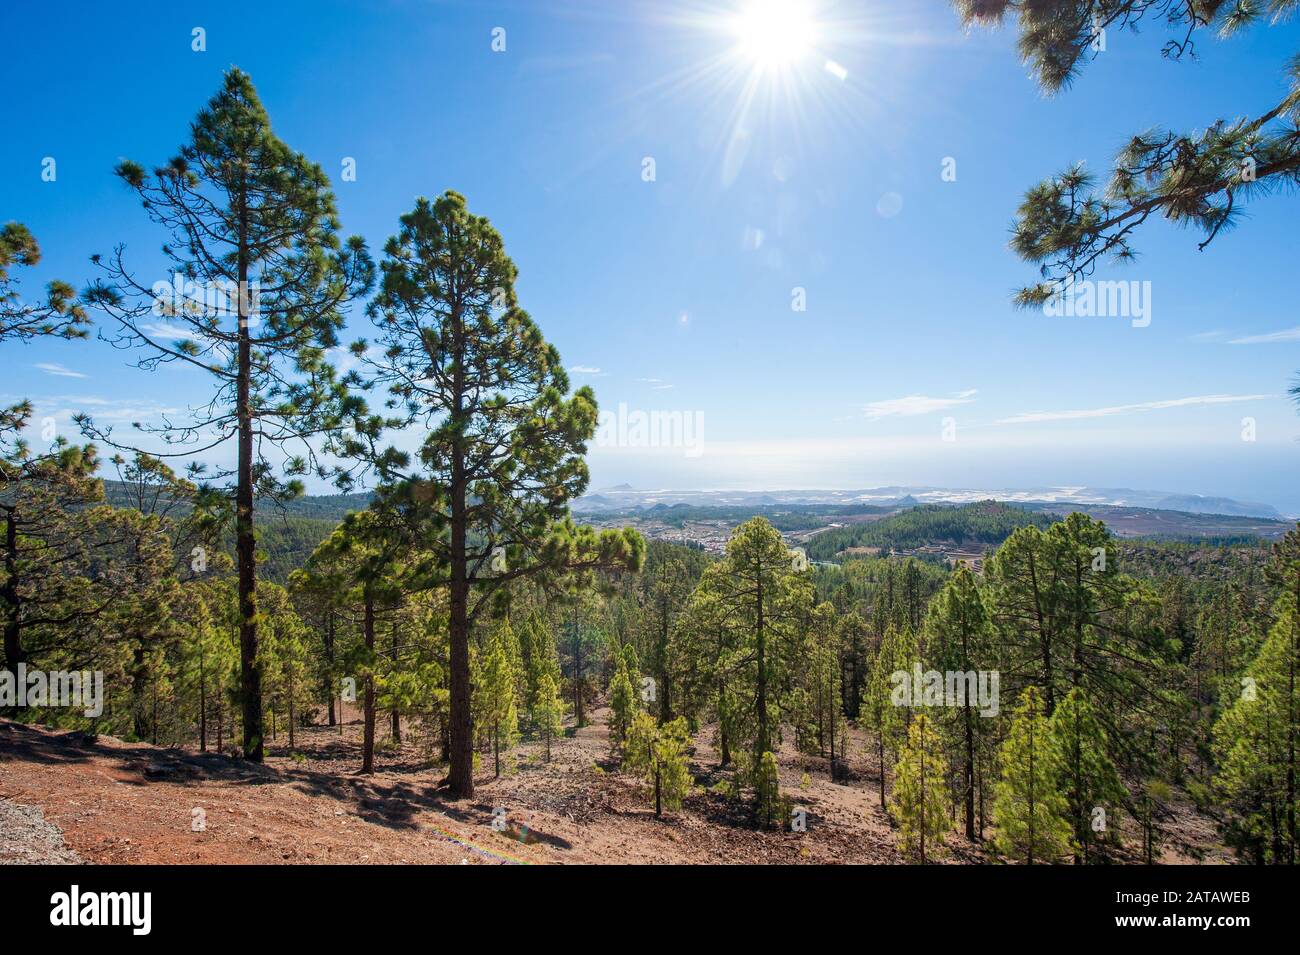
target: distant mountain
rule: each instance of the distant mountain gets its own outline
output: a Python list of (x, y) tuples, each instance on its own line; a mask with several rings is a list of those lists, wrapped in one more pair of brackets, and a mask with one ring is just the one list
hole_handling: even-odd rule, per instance
[(1229, 498), (1123, 488), (1094, 488), (1085, 486), (985, 489), (952, 489), (928, 487), (889, 486), (857, 490), (788, 490), (784, 491), (710, 490), (636, 490), (625, 484), (577, 499), (572, 508), (577, 512), (632, 511), (662, 505), (686, 504), (702, 507), (756, 507), (769, 508), (784, 505), (869, 505), (904, 508), (933, 503), (962, 504), (988, 500), (1031, 505), (1102, 506), (1155, 509), (1197, 514), (1278, 519), (1285, 517), (1272, 505)]
[(1193, 513), (1239, 516), (1280, 518), (1284, 516), (1269, 505), (1247, 502), (1238, 502), (1228, 498), (1197, 495), (1169, 495), (1161, 500), (1156, 506), (1161, 509), (1175, 510)]
[[(373, 495), (369, 492), (346, 494), (306, 495), (281, 504), (265, 499), (258, 500), (258, 523), (263, 524), (276, 517), (290, 517), (326, 521), (337, 523), (350, 512), (366, 509)], [(136, 506), (137, 501), (131, 485), (112, 479), (105, 479), (103, 483), (107, 502), (118, 507)], [(173, 509), (173, 516), (183, 512), (187, 505)], [(166, 510), (166, 497), (157, 506), (159, 510)]]

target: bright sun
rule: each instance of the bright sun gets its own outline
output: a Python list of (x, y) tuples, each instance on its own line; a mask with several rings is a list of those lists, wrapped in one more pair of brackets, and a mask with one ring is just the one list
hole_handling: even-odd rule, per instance
[(764, 69), (787, 66), (808, 52), (814, 40), (814, 21), (807, 4), (801, 0), (750, 0), (735, 18), (733, 28), (738, 39), (740, 52), (757, 66)]

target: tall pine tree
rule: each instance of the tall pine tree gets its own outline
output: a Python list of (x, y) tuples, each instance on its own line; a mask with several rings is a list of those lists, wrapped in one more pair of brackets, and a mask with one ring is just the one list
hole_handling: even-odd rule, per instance
[[(139, 365), (147, 370), (174, 362), (210, 375), (214, 392), (190, 420), (140, 426), (173, 447), (167, 456), (193, 459), (231, 441), (237, 444), (234, 469), (193, 469), (213, 481), (232, 481), (239, 594), (241, 665), (240, 694), (246, 759), (263, 759), (262, 674), (258, 660), (257, 564), (254, 513), (258, 497), (289, 497), (302, 492), (301, 476), (311, 471), (349, 486), (349, 475), (318, 455), (348, 415), (360, 415), (365, 407), (325, 358), (337, 343), (347, 305), (373, 285), (373, 265), (359, 236), (341, 242), (334, 198), (324, 171), (278, 139), (248, 75), (232, 66), (217, 93), (191, 124), (191, 136), (174, 158), (149, 173), (135, 162), (122, 161), (116, 174), (141, 200), (148, 217), (170, 234), (163, 250), (174, 272), (169, 281), (150, 283), (128, 268), (120, 244), (109, 257), (93, 257), (107, 272), (84, 296), (120, 323), (116, 344), (141, 346), (146, 352)], [(111, 432), (82, 417), (83, 430), (119, 447)], [(282, 461), (290, 479), (284, 483), (274, 476)]]
[(996, 830), (995, 843), (1002, 853), (1032, 865), (1036, 862), (1054, 862), (1071, 850), (1071, 831), (1066, 800), (1059, 790), (1060, 767), (1058, 754), (1044, 710), (1043, 697), (1037, 687), (1029, 686), (1014, 712), (1008, 737), (999, 754), (1001, 777), (996, 787), (993, 814)]
[[(380, 450), (372, 419), (363, 420), (343, 451), (376, 464), (386, 484), (385, 494), (403, 509), (429, 553), (415, 575), (424, 587), (447, 587), (450, 616), (451, 725), (449, 787), (456, 798), (473, 796), (473, 715), (470, 696), (469, 634), (482, 612), (505, 596), (504, 585), (513, 580), (569, 572), (642, 566), (644, 542), (634, 531), (597, 533), (573, 525), (566, 505), (587, 488), (586, 442), (594, 435), (597, 415), (594, 394), (585, 386), (566, 398), (570, 385), (557, 353), (516, 300), (514, 263), (505, 255), (503, 240), (486, 218), (471, 214), (460, 194), (449, 191), (433, 201), (421, 197), (386, 246), (381, 291), (372, 305), (383, 356), (369, 361), (375, 382), (387, 386), (402, 421), (425, 429), (422, 444), (413, 457), (392, 448)], [(366, 342), (356, 343), (357, 353), (367, 355)]]

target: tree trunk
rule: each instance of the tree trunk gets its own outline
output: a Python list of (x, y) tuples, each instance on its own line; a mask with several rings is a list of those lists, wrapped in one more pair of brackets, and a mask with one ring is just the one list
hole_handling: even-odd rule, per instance
[[(975, 762), (973, 718), (968, 686), (963, 714), (964, 718), (965, 754), (964, 776), (965, 790), (965, 831), (968, 839), (975, 840)], [(963, 626), (962, 632), (963, 660), (963, 668), (968, 672), (972, 671), (970, 655), (968, 627)]]
[(885, 755), (883, 724), (878, 732), (879, 783), (880, 795), (880, 804), (883, 811), (886, 807), (886, 778)]
[(143, 643), (136, 646), (133, 652), (131, 677), (132, 681), (131, 690), (132, 700), (133, 734), (137, 740), (144, 741), (150, 732), (145, 715), (146, 711), (145, 696), (147, 685), (147, 668), (145, 664)]
[(206, 681), (203, 650), (201, 644), (200, 652), (200, 752), (207, 752), (207, 727), (206, 704)]
[[(400, 713), (395, 707), (391, 712), (391, 737), (395, 745), (400, 745), (402, 738), (401, 734)], [(390, 646), (394, 665), (396, 667), (398, 647), (398, 636), (396, 626), (390, 625)]]
[(1037, 578), (1037, 570), (1032, 551), (1028, 556), (1031, 585), (1034, 597), (1034, 610), (1039, 632), (1040, 648), (1044, 671), (1046, 714), (1049, 718), (1053, 714), (1055, 704), (1053, 666), (1050, 632), (1045, 621)]
[(374, 598), (367, 592), (364, 600), (363, 615), (363, 635), (367, 650), (368, 664), (367, 674), (364, 680), (364, 694), (363, 765), (361, 771), (364, 775), (374, 772), (375, 700), (375, 695), (373, 671), (373, 654), (375, 638)]
[[(0, 602), (6, 609), (4, 632), (5, 669), (12, 673), (12, 678), (17, 686), (19, 664), (26, 662), (27, 656), (22, 646), (21, 633), (22, 606), (18, 565), (18, 540), (16, 511), (13, 507), (6, 507), (5, 561), (6, 579), (0, 590)], [(16, 705), (12, 710), (17, 711)]]
[(661, 625), (659, 663), (659, 685), (658, 690), (659, 696), (658, 717), (661, 724), (668, 722), (672, 719), (671, 703), (671, 676), (669, 664), (670, 615), (666, 599), (661, 605)]
[(576, 727), (581, 728), (585, 725), (583, 707), (583, 671), (581, 635), (576, 610), (572, 616), (573, 634), (574, 676), (575, 713)]
[[(328, 707), (328, 726), (336, 726), (335, 697), (334, 682), (336, 678), (334, 671), (334, 654), (335, 624), (333, 610), (328, 610), (326, 617), (326, 628), (324, 636), (325, 654), (328, 667), (327, 687)], [(341, 711), (338, 718), (341, 719)]]
[(1035, 797), (1036, 786), (1035, 769), (1035, 744), (1032, 721), (1029, 727), (1029, 783), (1028, 806), (1028, 845), (1027, 864), (1032, 866), (1034, 862), (1034, 850), (1035, 830), (1034, 826), (1036, 802)]
[(243, 238), (248, 232), (246, 196), (240, 195), (240, 242), (237, 265), (239, 286), (238, 306), (237, 395), (238, 454), (236, 500), (236, 553), (238, 568), (238, 596), (240, 627), (241, 682), (240, 687), (244, 757), (254, 762), (263, 761), (263, 725), (261, 679), (261, 664), (258, 658), (258, 635), (256, 619), (256, 565), (254, 528), (253, 435), (252, 409), (250, 393), (252, 354), (247, 310), (249, 306), (248, 286), (249, 272), (248, 252)]
[[(470, 589), (467, 560), (467, 480), (462, 439), (457, 439), (452, 452), (450, 563), (450, 637), (449, 658), (451, 682), (450, 693), (450, 743), (448, 784), (453, 798), (469, 798), (474, 795), (472, 686), (470, 677), (468, 604)], [(459, 421), (463, 414), (463, 366), (458, 361), (455, 374), (455, 403), (451, 410), (454, 421)], [(453, 321), (457, 353), (463, 353), (460, 316), (456, 315)]]
[(756, 760), (761, 760), (762, 754), (770, 749), (767, 706), (766, 662), (766, 636), (764, 628), (764, 599), (762, 583), (763, 572), (760, 558), (756, 572), (757, 591), (756, 602), (757, 617), (756, 622), (757, 704), (757, 745)]

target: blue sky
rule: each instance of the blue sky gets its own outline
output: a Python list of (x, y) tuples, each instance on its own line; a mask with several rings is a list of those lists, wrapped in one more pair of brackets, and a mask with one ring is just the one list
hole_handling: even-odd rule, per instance
[[(333, 174), (345, 232), (363, 234), (376, 252), (416, 197), (454, 188), (499, 228), (520, 271), (519, 298), (563, 356), (575, 383), (592, 384), (604, 409), (686, 411), (703, 416), (702, 451), (594, 446), (591, 485), (684, 488), (849, 488), (901, 483), (953, 487), (1120, 486), (1236, 496), (1300, 512), (1294, 473), (1300, 422), (1285, 392), (1300, 365), (1300, 320), (1293, 299), (1295, 196), (1254, 203), (1241, 227), (1198, 253), (1196, 234), (1150, 222), (1137, 238), (1138, 262), (1098, 277), (1151, 282), (1151, 325), (1137, 329), (1125, 318), (1051, 317), (1010, 307), (1010, 293), (1036, 276), (1006, 248), (1010, 219), (1025, 187), (1081, 158), (1100, 173), (1125, 138), (1156, 123), (1183, 129), (1268, 109), (1283, 95), (1282, 66), (1300, 45), (1296, 26), (1261, 27), (1228, 42), (1202, 37), (1197, 62), (1161, 59), (1162, 30), (1116, 35), (1070, 91), (1045, 99), (1015, 56), (1012, 30), (964, 32), (946, 2), (810, 2), (817, 27), (802, 56), (758, 76), (730, 23), (741, 0), (642, 3), (599, 0), (172, 5), (136, 16), (102, 4), (13, 1), (0, 13), (0, 30), (13, 39), (0, 70), (9, 98), (0, 168), (0, 217), (26, 222), (41, 242), (45, 260), (23, 279), (27, 291), (57, 275), (80, 286), (94, 274), (87, 257), (122, 241), (139, 272), (161, 271), (158, 233), (110, 171), (122, 156), (153, 166), (171, 156), (229, 64), (250, 72), (279, 135)], [(3, 397), (29, 396), (62, 422), (75, 410), (125, 423), (202, 399), (205, 381), (179, 366), (143, 373), (105, 342), (6, 345)], [(344, 156), (356, 158), (356, 182), (339, 181)], [(43, 158), (57, 160), (57, 180), (41, 181)], [(206, 30), (206, 52), (191, 50), (192, 28)], [(1256, 441), (1241, 441), (1242, 418), (1255, 419)], [(956, 182), (942, 181), (943, 158), (956, 159)], [(956, 441), (941, 441), (943, 417), (954, 418)], [(505, 51), (491, 49), (495, 27), (505, 28)], [(804, 289), (806, 311), (791, 309), (793, 289)]]

